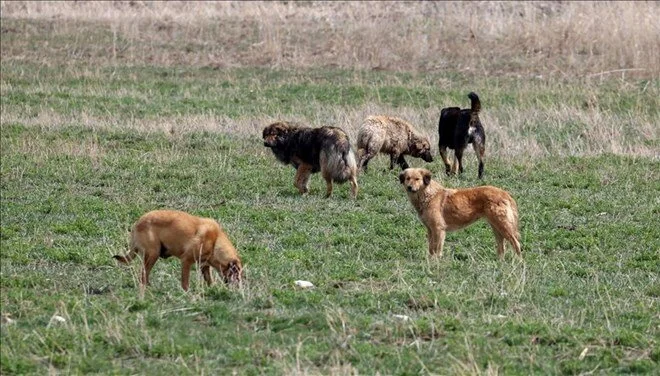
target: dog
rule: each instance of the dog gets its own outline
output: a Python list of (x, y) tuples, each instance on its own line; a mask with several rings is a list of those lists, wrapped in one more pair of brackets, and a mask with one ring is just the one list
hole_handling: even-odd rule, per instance
[[(481, 107), (480, 99), (475, 92), (469, 92), (468, 97), (471, 101), (471, 109), (461, 109), (457, 107), (442, 108), (438, 126), (439, 138), (439, 152), (444, 162), (447, 175), (455, 174), (457, 169), (461, 174), (463, 171), (463, 165), (462, 161), (463, 153), (468, 144), (472, 144), (479, 162), (478, 169), (478, 178), (482, 180), (484, 169), (484, 164), (483, 160), (485, 151), (485, 145), (486, 139), (484, 129), (479, 118), (479, 114)], [(452, 167), (450, 164), (447, 155), (447, 148), (454, 150), (454, 162)]]
[(416, 209), (418, 216), (427, 229), (427, 236), (429, 247), (429, 254), (441, 257), (446, 233), (464, 228), (481, 218), (485, 218), (493, 230), (497, 243), (497, 253), (501, 260), (504, 254), (504, 239), (509, 242), (518, 256), (521, 257), (520, 235), (518, 229), (518, 212), (516, 203), (509, 193), (501, 189), (491, 186), (485, 186), (463, 189), (448, 189), (432, 179), (432, 175), (429, 170), (417, 168), (409, 168), (400, 173), (399, 178), (405, 189), (412, 206)]
[(115, 259), (124, 264), (129, 264), (138, 254), (142, 256), (143, 266), (141, 277), (141, 283), (143, 288), (149, 284), (149, 275), (152, 268), (158, 259), (174, 256), (181, 260), (182, 267), (181, 286), (184, 291), (188, 291), (190, 269), (193, 264), (199, 263), (205, 282), (210, 286), (213, 282), (210, 270), (211, 266), (223, 277), (226, 284), (233, 284), (240, 283), (242, 278), (242, 264), (237, 252), (220, 225), (213, 219), (194, 216), (182, 211), (168, 210), (155, 210), (145, 214), (133, 225), (130, 242), (130, 250), (127, 256), (114, 255)]
[(263, 131), (264, 146), (270, 148), (277, 159), (283, 163), (292, 165), (296, 170), (294, 185), (302, 195), (309, 193), (309, 180), (312, 174), (320, 171), (326, 182), (326, 197), (331, 197), (333, 190), (333, 182), (342, 183), (350, 180), (352, 197), (356, 199), (358, 191), (356, 159), (347, 135), (341, 128), (325, 126), (318, 128), (305, 127), (282, 121), (269, 124)]
[(369, 116), (362, 125), (358, 133), (358, 139), (357, 143), (359, 159), (359, 167), (366, 172), (369, 161), (379, 153), (389, 154), (390, 158), (390, 171), (394, 168), (395, 161), (403, 170), (409, 167), (408, 163), (404, 160), (404, 155), (409, 155), (420, 158), (427, 162), (432, 162), (433, 158), (431, 154), (431, 145), (428, 137), (417, 134), (409, 123), (399, 118), (387, 116)]

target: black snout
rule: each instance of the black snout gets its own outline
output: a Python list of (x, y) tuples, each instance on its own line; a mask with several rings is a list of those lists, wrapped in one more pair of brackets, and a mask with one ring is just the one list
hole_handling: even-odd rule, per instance
[(271, 145), (269, 143), (265, 142), (264, 141), (264, 146), (267, 147), (271, 147)]
[(431, 163), (429, 162), (433, 162), (433, 157), (428, 153), (426, 154), (424, 154), (422, 158), (425, 161)]
[(407, 186), (407, 190), (410, 192), (413, 192), (413, 190), (411, 186)]

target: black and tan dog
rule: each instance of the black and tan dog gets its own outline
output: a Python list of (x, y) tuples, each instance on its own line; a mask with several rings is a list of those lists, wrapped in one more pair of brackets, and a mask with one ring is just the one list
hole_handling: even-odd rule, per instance
[(116, 255), (112, 257), (124, 264), (128, 264), (139, 254), (143, 259), (143, 267), (141, 275), (142, 288), (149, 284), (149, 274), (156, 261), (160, 258), (166, 258), (174, 256), (180, 259), (182, 264), (181, 286), (184, 290), (188, 291), (190, 269), (193, 264), (199, 264), (205, 281), (209, 286), (213, 281), (210, 270), (211, 266), (223, 277), (226, 283), (240, 283), (242, 276), (242, 266), (241, 261), (236, 250), (219, 224), (213, 219), (194, 216), (181, 211), (167, 210), (155, 210), (145, 214), (136, 222), (132, 228), (129, 253), (125, 256)]
[(399, 180), (406, 190), (409, 200), (417, 212), (418, 216), (427, 229), (427, 235), (430, 255), (442, 256), (443, 248), (446, 232), (461, 229), (484, 217), (493, 229), (497, 243), (497, 253), (501, 259), (504, 254), (504, 240), (506, 239), (512, 246), (517, 255), (521, 256), (521, 248), (519, 240), (517, 204), (507, 192), (498, 188), (490, 186), (485, 186), (463, 189), (448, 189), (432, 179), (431, 172), (425, 169), (409, 168), (400, 173)]
[(350, 180), (352, 198), (356, 197), (358, 192), (357, 173), (357, 166), (354, 154), (348, 137), (342, 129), (335, 127), (328, 127), (312, 128), (296, 125), (286, 122), (275, 122), (266, 127), (263, 132), (264, 145), (270, 148), (277, 159), (283, 163), (292, 165), (297, 169), (294, 184), (302, 195), (309, 191), (308, 183), (312, 173), (320, 172), (327, 184), (326, 197), (330, 197), (333, 190), (333, 182), (342, 183)]
[(422, 136), (415, 131), (411, 124), (399, 118), (388, 116), (369, 116), (362, 125), (358, 133), (358, 139), (357, 143), (359, 160), (358, 166), (366, 171), (369, 161), (379, 153), (389, 154), (390, 158), (390, 170), (394, 169), (394, 163), (397, 163), (403, 170), (409, 167), (403, 156), (408, 155), (420, 158), (427, 162), (432, 162), (431, 147), (428, 137)]
[[(478, 171), (478, 178), (482, 178), (484, 169), (484, 165), (483, 161), (485, 150), (485, 143), (486, 139), (484, 129), (479, 118), (479, 112), (481, 108), (480, 100), (476, 93), (472, 92), (467, 95), (471, 102), (471, 109), (461, 109), (457, 107), (442, 108), (438, 126), (439, 138), (439, 152), (445, 165), (447, 175), (454, 173), (455, 175), (457, 168), (459, 173), (463, 173), (463, 163), (462, 161), (463, 153), (468, 144), (472, 144), (479, 162)], [(454, 150), (454, 162), (451, 167), (447, 155), (447, 148)]]

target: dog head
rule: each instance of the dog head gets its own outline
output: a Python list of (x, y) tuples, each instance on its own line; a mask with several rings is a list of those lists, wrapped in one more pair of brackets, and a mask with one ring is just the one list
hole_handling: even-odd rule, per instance
[(236, 259), (231, 261), (226, 265), (222, 267), (222, 275), (224, 280), (226, 284), (239, 284), (242, 280), (243, 274), (243, 270), (242, 265), (240, 259)]
[(266, 127), (263, 131), (262, 136), (264, 140), (264, 146), (269, 147), (276, 147), (281, 139), (283, 137), (290, 131), (291, 127), (287, 123), (283, 122), (275, 122)]
[(431, 181), (432, 174), (429, 170), (421, 168), (408, 168), (403, 171), (399, 174), (399, 178), (400, 182), (409, 193), (415, 193), (429, 185)]
[(415, 137), (410, 147), (410, 153), (413, 157), (417, 157), (422, 159), (427, 162), (433, 162), (433, 158), (431, 154), (431, 146), (429, 140), (426, 138), (419, 137)]

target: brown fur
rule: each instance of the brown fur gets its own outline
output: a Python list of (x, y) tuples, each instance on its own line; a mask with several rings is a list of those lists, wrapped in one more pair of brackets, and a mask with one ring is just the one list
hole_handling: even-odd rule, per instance
[(139, 254), (143, 257), (143, 267), (141, 277), (142, 288), (149, 284), (149, 275), (152, 268), (159, 257), (164, 258), (175, 256), (181, 260), (182, 266), (181, 287), (187, 291), (189, 287), (189, 276), (191, 265), (199, 263), (206, 283), (210, 286), (213, 281), (210, 271), (210, 267), (215, 268), (219, 274), (223, 276), (226, 283), (235, 283), (240, 282), (242, 275), (242, 266), (241, 261), (236, 250), (219, 224), (213, 219), (194, 216), (181, 211), (167, 210), (156, 210), (144, 214), (134, 225), (131, 233), (130, 252), (126, 257), (115, 254), (114, 258), (125, 264), (130, 263), (135, 256)]
[(357, 175), (357, 166), (355, 156), (351, 147), (349, 138), (343, 130), (337, 127), (326, 126), (318, 128), (313, 128), (302, 126), (287, 122), (279, 121), (269, 125), (264, 129), (262, 134), (264, 145), (269, 148), (280, 162), (291, 165), (296, 169), (294, 184), (301, 194), (307, 194), (309, 190), (309, 179), (313, 173), (320, 172), (326, 182), (326, 197), (331, 197), (333, 190), (333, 182), (341, 183), (349, 181), (351, 186), (351, 194), (353, 198), (357, 197), (358, 190)]
[(481, 218), (485, 218), (492, 228), (496, 238), (498, 256), (502, 259), (504, 252), (504, 238), (510, 243), (517, 255), (521, 256), (521, 246), (519, 240), (517, 204), (511, 196), (505, 191), (492, 186), (485, 186), (463, 189), (451, 189), (445, 188), (439, 183), (431, 179), (431, 172), (425, 169), (409, 168), (400, 173), (399, 178), (407, 193), (410, 201), (422, 222), (426, 226), (429, 246), (429, 254), (441, 256), (446, 232), (458, 230), (467, 226)]
[(390, 154), (390, 169), (393, 169), (395, 162), (400, 165), (403, 170), (409, 167), (404, 158), (405, 154), (420, 158), (427, 162), (432, 162), (431, 148), (429, 138), (416, 133), (412, 126), (407, 122), (398, 118), (387, 116), (369, 116), (359, 130), (357, 143), (359, 159), (358, 166), (366, 171), (369, 161), (379, 153)]

